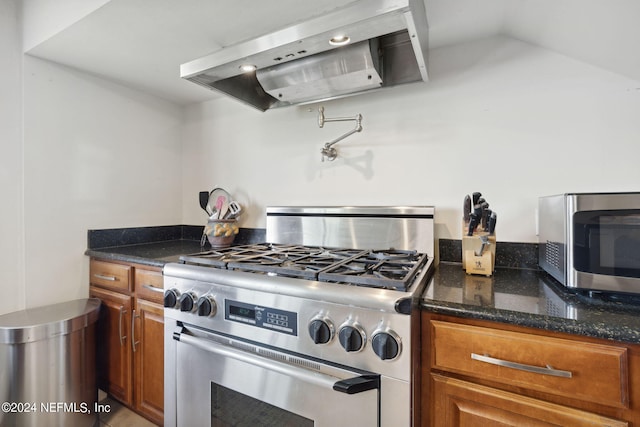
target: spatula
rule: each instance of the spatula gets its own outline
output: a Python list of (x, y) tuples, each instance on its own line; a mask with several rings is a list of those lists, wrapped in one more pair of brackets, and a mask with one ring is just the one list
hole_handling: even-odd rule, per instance
[(207, 206), (208, 204), (209, 196), (209, 192), (207, 191), (203, 191), (199, 192), (199, 199), (200, 207), (206, 212), (209, 217), (211, 216), (211, 212), (209, 211)]

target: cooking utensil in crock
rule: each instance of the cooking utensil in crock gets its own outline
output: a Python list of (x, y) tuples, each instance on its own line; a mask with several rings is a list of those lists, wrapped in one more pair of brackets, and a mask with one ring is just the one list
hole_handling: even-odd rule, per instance
[(217, 200), (216, 201), (216, 209), (217, 215), (216, 215), (218, 219), (222, 219), (224, 215), (223, 211), (223, 207), (226, 202), (226, 198), (223, 196), (218, 196)]
[[(230, 194), (225, 190), (221, 188), (214, 188), (209, 195), (208, 202), (208, 206), (212, 213), (211, 215), (216, 219), (222, 219), (221, 211), (227, 209), (228, 203), (231, 199)], [(218, 207), (218, 201), (222, 196), (223, 200), (222, 204)]]
[(228, 204), (228, 210), (226, 214), (225, 215), (224, 219), (233, 219), (237, 218), (240, 214), (242, 210), (242, 208), (238, 202), (236, 201), (230, 201)]
[(199, 194), (199, 199), (200, 207), (206, 212), (209, 217), (213, 214), (210, 212), (208, 206), (209, 196), (209, 192), (207, 191), (201, 191)]

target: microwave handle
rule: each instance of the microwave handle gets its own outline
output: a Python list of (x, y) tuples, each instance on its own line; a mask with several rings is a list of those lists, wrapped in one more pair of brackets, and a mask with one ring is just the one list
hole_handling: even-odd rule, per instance
[(209, 340), (197, 337), (176, 331), (173, 335), (174, 340), (187, 344), (208, 352), (238, 360), (246, 363), (283, 374), (305, 382), (314, 384), (324, 388), (332, 389), (338, 391), (349, 394), (354, 394), (380, 387), (380, 380), (378, 375), (365, 375), (347, 379), (341, 379), (318, 372), (310, 371), (306, 369), (293, 366), (280, 362), (253, 355)]

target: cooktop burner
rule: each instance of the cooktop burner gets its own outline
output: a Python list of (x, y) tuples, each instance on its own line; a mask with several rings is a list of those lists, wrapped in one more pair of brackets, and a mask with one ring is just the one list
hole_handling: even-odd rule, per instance
[(390, 249), (378, 250), (367, 250), (261, 243), (258, 244), (238, 246), (181, 256), (180, 261), (185, 263), (225, 269), (277, 275), (304, 279), (389, 289), (408, 290), (414, 278), (427, 261), (427, 255), (412, 251)]

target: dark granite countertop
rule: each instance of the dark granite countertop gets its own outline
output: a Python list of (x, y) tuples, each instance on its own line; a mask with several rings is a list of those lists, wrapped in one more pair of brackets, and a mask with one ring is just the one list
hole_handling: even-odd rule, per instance
[(421, 300), (422, 309), (436, 313), (468, 318), (487, 320), (554, 331), (632, 343), (640, 343), (640, 297), (600, 294), (585, 295), (569, 291), (544, 272), (532, 269), (497, 268), (492, 277), (467, 275), (458, 263), (440, 262)]
[[(180, 255), (192, 254), (211, 250), (211, 246), (207, 243), (202, 247), (200, 243), (204, 226), (178, 225), (166, 226), (144, 227), (92, 230), (88, 230), (88, 243), (85, 255), (106, 260), (126, 262), (158, 267), (162, 267), (168, 262), (178, 262)], [(238, 245), (263, 242), (265, 237), (265, 229), (257, 229), (241, 228), (233, 243)]]
[(177, 262), (180, 255), (195, 253), (205, 250), (210, 250), (211, 247), (201, 248), (200, 241), (188, 240), (181, 240), (176, 240), (121, 246), (108, 247), (96, 249), (87, 249), (84, 255), (106, 260), (126, 262), (158, 267), (162, 267), (166, 262)]

